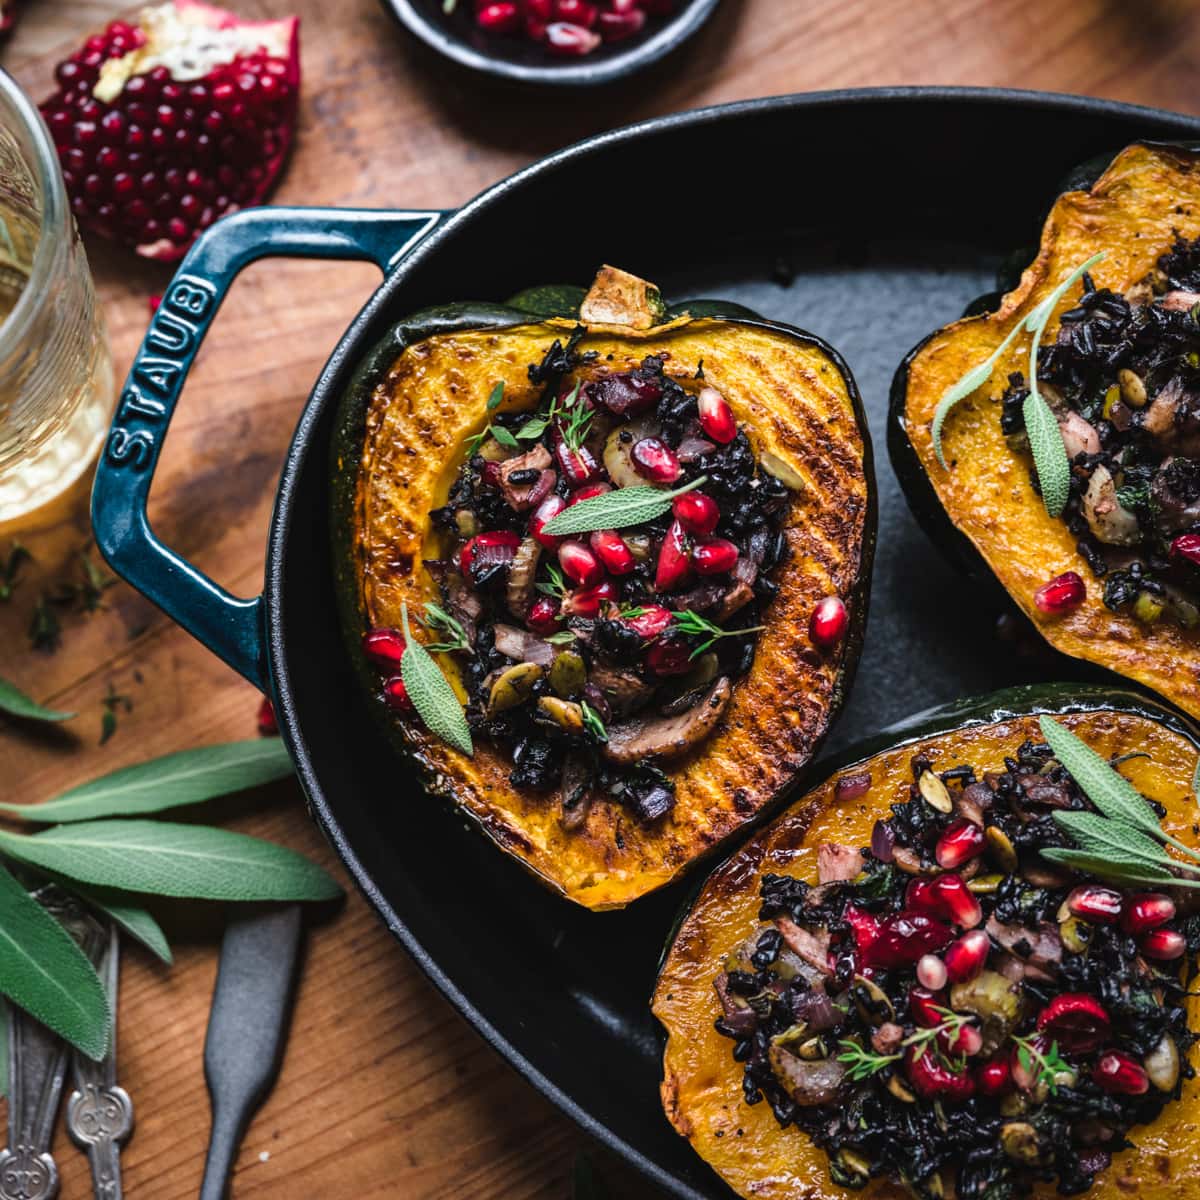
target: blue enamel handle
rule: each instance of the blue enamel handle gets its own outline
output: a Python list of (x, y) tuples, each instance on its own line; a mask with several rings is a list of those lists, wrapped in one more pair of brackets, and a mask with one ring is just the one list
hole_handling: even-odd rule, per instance
[(92, 496), (92, 522), (98, 548), (115, 571), (245, 677), (266, 691), (269, 687), (262, 597), (236, 598), (161, 542), (150, 528), (146, 506), (163, 439), (199, 347), (237, 273), (260, 258), (284, 256), (372, 261), (388, 276), (406, 253), (443, 217), (440, 212), (416, 212), (272, 207), (244, 210), (214, 224), (193, 245), (165, 293), (149, 327), (118, 402), (108, 439), (98, 462)]

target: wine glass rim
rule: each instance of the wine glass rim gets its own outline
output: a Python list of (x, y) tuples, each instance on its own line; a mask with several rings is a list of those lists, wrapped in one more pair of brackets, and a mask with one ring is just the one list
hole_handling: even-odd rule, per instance
[(8, 72), (0, 67), (0, 96), (23, 125), (27, 141), (32, 146), (34, 161), (31, 165), (36, 173), (42, 199), (38, 240), (27, 283), (13, 309), (0, 324), (0, 363), (4, 362), (21, 344), (30, 324), (48, 295), (55, 262), (64, 251), (72, 232), (59, 159), (48, 130), (37, 107)]

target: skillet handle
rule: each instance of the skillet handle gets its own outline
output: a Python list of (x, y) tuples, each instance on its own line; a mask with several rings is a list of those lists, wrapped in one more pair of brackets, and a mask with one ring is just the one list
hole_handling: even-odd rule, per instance
[(197, 351), (236, 275), (249, 264), (264, 257), (283, 256), (372, 261), (388, 276), (412, 247), (444, 216), (438, 212), (265, 207), (241, 211), (215, 223), (193, 244), (163, 296), (126, 381), (94, 479), (91, 512), (97, 547), (114, 570), (242, 675), (262, 689), (269, 690), (262, 596), (246, 599), (233, 596), (161, 542), (149, 526), (146, 505), (164, 437)]

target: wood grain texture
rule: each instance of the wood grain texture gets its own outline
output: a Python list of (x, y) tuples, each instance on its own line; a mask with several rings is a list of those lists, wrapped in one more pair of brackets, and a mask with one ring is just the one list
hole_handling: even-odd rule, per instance
[[(458, 204), (518, 166), (590, 133), (658, 113), (771, 93), (864, 85), (927, 83), (1017, 86), (1079, 92), (1197, 112), (1200, 15), (1187, 0), (1084, 0), (1056, 5), (1040, 0), (726, 0), (713, 22), (662, 80), (639, 79), (607, 95), (523, 99), (496, 93), (446, 69), (407, 38), (372, 0), (228, 0), (247, 14), (302, 13), (305, 81), (298, 149), (276, 198), (282, 202), (444, 207)], [(248, 1134), (234, 1184), (238, 1198), (558, 1199), (567, 1196), (570, 1162), (584, 1139), (489, 1051), (433, 991), (355, 895), (343, 912), (314, 932), (280, 1084)], [(276, 262), (248, 271), (221, 312), (166, 445), (150, 509), (163, 538), (235, 591), (256, 591), (277, 472), (298, 413), (323, 359), (374, 283), (367, 267)], [(38, 590), (69, 574), (88, 535), (84, 489), (74, 504), (21, 535), (37, 556), (11, 602), (0, 606), (0, 672), (44, 700), (82, 713), (61, 731), (0, 728), (6, 795), (37, 800), (103, 771), (172, 750), (253, 734), (256, 694), (124, 585), (109, 589), (100, 613), (64, 615), (63, 647), (51, 657), (27, 651), (25, 631)], [(171, 1200), (196, 1194), (207, 1128), (201, 1047), (216, 963), (213, 932), (184, 909), (167, 914), (180, 951), (170, 972), (130, 949), (122, 982), (121, 1076), (138, 1104), (139, 1126), (125, 1156), (129, 1194)], [(130, 6), (108, 0), (27, 0), (25, 16), (0, 58), (36, 96), (46, 92), (53, 62), (96, 25)], [(148, 296), (162, 291), (169, 273), (94, 242), (89, 246), (121, 376), (148, 322)], [(225, 808), (231, 826), (277, 839), (335, 865), (291, 786)], [(113, 739), (99, 748), (101, 700), (110, 684), (134, 700)], [(90, 1196), (84, 1160), (61, 1139), (64, 1200)], [(607, 1161), (601, 1167), (617, 1197), (650, 1197), (649, 1190)]]

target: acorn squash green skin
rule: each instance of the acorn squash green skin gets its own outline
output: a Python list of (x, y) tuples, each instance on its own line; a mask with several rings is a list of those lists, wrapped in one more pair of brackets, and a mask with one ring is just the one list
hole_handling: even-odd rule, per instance
[[(400, 321), (370, 350), (353, 376), (337, 412), (331, 447), (331, 536), (333, 544), (334, 587), (346, 649), (357, 678), (368, 696), (379, 695), (379, 674), (362, 653), (363, 616), (355, 548), (356, 489), (372, 392), (404, 350), (431, 337), (475, 331), (500, 331), (551, 318), (577, 318), (584, 289), (555, 285), (523, 291), (504, 304), (460, 303), (424, 309)], [(858, 570), (852, 585), (841, 593), (850, 616), (828, 702), (809, 755), (814, 756), (836, 720), (849, 693), (863, 645), (878, 518), (878, 502), (868, 424), (855, 380), (843, 358), (820, 338), (781, 323), (767, 321), (746, 307), (718, 300), (697, 300), (668, 305), (663, 321), (668, 323), (688, 313), (693, 319), (710, 318), (783, 335), (797, 343), (820, 351), (840, 376), (847, 393), (861, 443), (865, 489)], [(369, 706), (385, 737), (401, 757), (415, 765), (426, 791), (455, 801), (455, 780), (431, 769), (414, 751), (394, 715), (378, 701)], [(769, 817), (792, 792), (790, 784), (774, 794), (768, 804), (742, 819), (738, 832)], [(509, 852), (516, 842), (502, 825), (466, 812), (475, 818), (479, 829)], [(717, 852), (728, 840), (728, 835), (692, 855), (680, 872)], [(705, 769), (703, 751), (688, 773)], [(621, 907), (627, 900), (610, 903), (586, 904), (590, 907)], [(539, 873), (539, 878), (561, 891), (558, 885)], [(639, 895), (663, 883), (647, 884)]]

